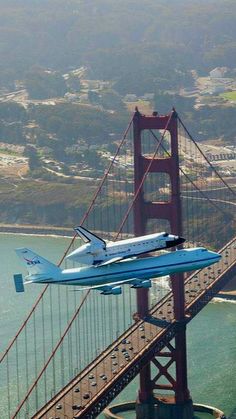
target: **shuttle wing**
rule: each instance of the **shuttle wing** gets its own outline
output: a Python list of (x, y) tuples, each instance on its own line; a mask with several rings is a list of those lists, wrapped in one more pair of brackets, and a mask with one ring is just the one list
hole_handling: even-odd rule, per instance
[(99, 263), (94, 266), (98, 267), (104, 266), (120, 261), (124, 259), (123, 257), (116, 257), (111, 259), (110, 259), (104, 262)]
[(76, 232), (85, 243), (89, 243), (89, 242), (93, 243), (102, 244), (102, 245), (105, 249), (106, 245), (106, 243), (104, 240), (92, 233), (88, 230), (85, 228), (81, 226), (77, 226), (79, 227), (75, 227), (74, 229)]

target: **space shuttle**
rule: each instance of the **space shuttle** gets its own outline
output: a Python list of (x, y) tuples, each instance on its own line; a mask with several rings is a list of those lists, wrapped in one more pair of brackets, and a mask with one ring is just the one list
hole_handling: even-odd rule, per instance
[(117, 241), (116, 242), (110, 241), (106, 241), (99, 237), (82, 226), (79, 226), (74, 229), (85, 244), (82, 245), (66, 256), (66, 258), (77, 263), (84, 265), (102, 266), (107, 265), (126, 259), (133, 258), (139, 255), (159, 250), (177, 246), (183, 243), (185, 239), (181, 237), (164, 232), (151, 234)]

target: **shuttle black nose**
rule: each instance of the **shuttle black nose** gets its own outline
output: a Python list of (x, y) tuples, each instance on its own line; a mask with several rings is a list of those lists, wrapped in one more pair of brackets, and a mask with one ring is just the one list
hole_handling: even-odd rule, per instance
[(187, 240), (184, 238), (179, 236), (177, 240), (176, 239), (177, 243), (176, 245), (178, 245), (183, 243)]
[(167, 248), (177, 246), (183, 243), (184, 241), (185, 243), (185, 238), (178, 236), (180, 237), (176, 237), (176, 239), (169, 241), (166, 242), (166, 246)]

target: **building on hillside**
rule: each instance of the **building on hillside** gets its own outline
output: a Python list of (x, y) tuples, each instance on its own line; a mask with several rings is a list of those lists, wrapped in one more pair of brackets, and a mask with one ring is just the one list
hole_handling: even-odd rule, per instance
[(154, 100), (154, 95), (155, 97), (154, 93), (146, 93), (140, 98), (147, 101), (151, 101)]
[(221, 93), (223, 93), (227, 90), (225, 86), (223, 85), (214, 85), (216, 86), (212, 86), (210, 90), (209, 88), (209, 93), (213, 95), (217, 95)]
[(124, 96), (124, 101), (127, 102), (133, 102), (137, 101), (138, 98), (137, 97), (135, 94), (126, 94), (125, 98)]
[(225, 73), (227, 72), (227, 68), (225, 67), (217, 67), (215, 68), (209, 72), (211, 78), (220, 78), (224, 77)]

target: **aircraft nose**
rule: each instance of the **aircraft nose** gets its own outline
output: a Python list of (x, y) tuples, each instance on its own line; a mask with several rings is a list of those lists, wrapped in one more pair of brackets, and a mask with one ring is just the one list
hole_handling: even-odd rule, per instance
[(180, 236), (177, 236), (176, 240), (177, 244), (175, 245), (178, 245), (183, 243), (187, 240), (186, 239)]
[(178, 236), (174, 236), (176, 237), (172, 240), (166, 242), (166, 246), (167, 248), (177, 246), (185, 242), (185, 238)]
[(217, 262), (218, 261), (222, 258), (222, 255), (216, 252), (212, 252), (212, 253), (214, 256)]

